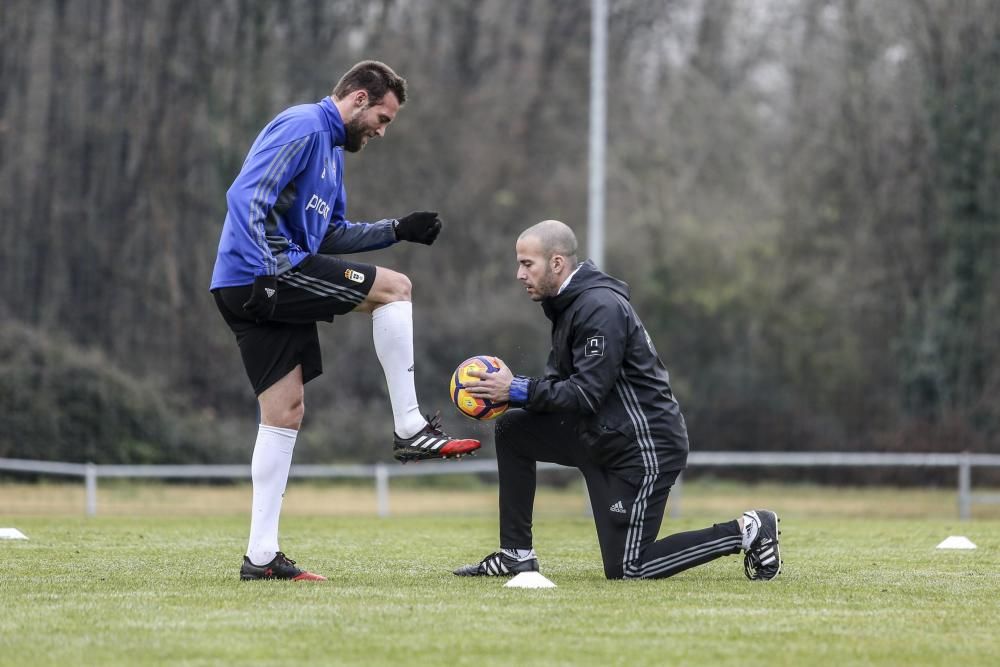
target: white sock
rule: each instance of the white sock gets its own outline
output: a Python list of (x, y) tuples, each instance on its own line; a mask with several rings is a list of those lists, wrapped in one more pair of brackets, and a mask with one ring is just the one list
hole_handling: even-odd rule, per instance
[(510, 549), (504, 548), (500, 550), (510, 556), (519, 560), (523, 560), (531, 558), (537, 558), (534, 548), (524, 549)]
[(372, 312), (374, 346), (385, 375), (392, 407), (395, 433), (402, 438), (412, 437), (426, 426), (427, 422), (420, 412), (417, 400), (414, 379), (414, 367), (412, 305), (410, 301), (395, 301), (379, 307)]
[(251, 468), (253, 491), (251, 523), (249, 543), (246, 556), (256, 565), (264, 565), (270, 562), (279, 550), (278, 537), (278, 523), (297, 434), (296, 430), (274, 427), (260, 424), (253, 453)]
[(742, 549), (746, 551), (757, 537), (760, 529), (760, 521), (755, 511), (743, 512), (743, 518), (744, 524), (742, 532)]

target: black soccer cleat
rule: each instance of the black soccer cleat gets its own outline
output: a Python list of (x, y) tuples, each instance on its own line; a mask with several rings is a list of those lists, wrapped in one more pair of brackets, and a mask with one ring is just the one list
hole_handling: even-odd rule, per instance
[(411, 461), (457, 458), (471, 454), (481, 447), (480, 441), (473, 439), (463, 439), (453, 438), (443, 431), (439, 412), (432, 417), (428, 416), (428, 423), (423, 429), (411, 438), (402, 438), (394, 433), (394, 447), (393, 452), (394, 458), (404, 464)]
[(240, 580), (256, 580), (269, 579), (303, 581), (327, 581), (326, 577), (303, 570), (295, 566), (295, 561), (288, 558), (281, 552), (277, 552), (275, 558), (267, 564), (262, 566), (255, 565), (245, 555), (240, 571)]
[(746, 551), (744, 559), (744, 571), (749, 580), (772, 580), (779, 574), (781, 567), (779, 548), (779, 538), (780, 532), (777, 526), (780, 521), (775, 512), (768, 510), (754, 510), (744, 513), (744, 521), (751, 520), (756, 521), (758, 528), (757, 535)]
[(538, 560), (535, 556), (520, 560), (509, 555), (501, 550), (489, 555), (479, 563), (466, 565), (455, 570), (454, 574), (458, 576), (510, 576), (524, 572), (539, 572)]

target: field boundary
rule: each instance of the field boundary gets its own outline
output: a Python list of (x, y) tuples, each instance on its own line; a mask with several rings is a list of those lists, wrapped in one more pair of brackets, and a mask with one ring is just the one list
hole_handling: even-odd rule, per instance
[[(744, 466), (775, 467), (929, 467), (957, 468), (957, 502), (959, 519), (969, 520), (973, 503), (1000, 503), (999, 494), (974, 494), (972, 490), (972, 469), (978, 467), (1000, 467), (1000, 454), (944, 453), (811, 452), (749, 452), (711, 451), (690, 453), (688, 467), (721, 467)], [(0, 458), (0, 471), (83, 478), (85, 487), (84, 514), (95, 517), (98, 513), (97, 492), (99, 478), (169, 479), (251, 479), (251, 465), (224, 464), (220, 465), (115, 465), (57, 462)], [(484, 460), (403, 466), (380, 463), (368, 464), (321, 465), (317, 464), (292, 465), (289, 477), (331, 479), (359, 478), (374, 480), (378, 516), (385, 517), (390, 515), (390, 478), (449, 475), (497, 474), (495, 459)], [(680, 516), (682, 482), (679, 477), (672, 491), (672, 516)], [(538, 463), (538, 470), (568, 469), (554, 463)]]

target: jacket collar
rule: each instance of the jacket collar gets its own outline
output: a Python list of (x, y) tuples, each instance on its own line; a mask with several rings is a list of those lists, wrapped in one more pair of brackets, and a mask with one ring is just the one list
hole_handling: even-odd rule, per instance
[(588, 259), (579, 265), (571, 280), (567, 280), (558, 294), (542, 300), (541, 305), (544, 313), (549, 319), (554, 321), (582, 292), (594, 288), (609, 288), (629, 299), (630, 291), (627, 284), (600, 271), (592, 261)]
[(346, 140), (346, 131), (343, 120), (338, 109), (329, 95), (320, 101), (319, 104), (323, 110), (330, 129), (332, 142), (333, 147), (343, 146)]

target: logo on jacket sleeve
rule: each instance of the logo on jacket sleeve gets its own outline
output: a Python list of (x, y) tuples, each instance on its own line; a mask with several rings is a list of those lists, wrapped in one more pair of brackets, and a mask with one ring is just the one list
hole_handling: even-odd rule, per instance
[(587, 339), (585, 349), (585, 356), (589, 357), (594, 356), (604, 356), (605, 340), (604, 336), (592, 336)]

